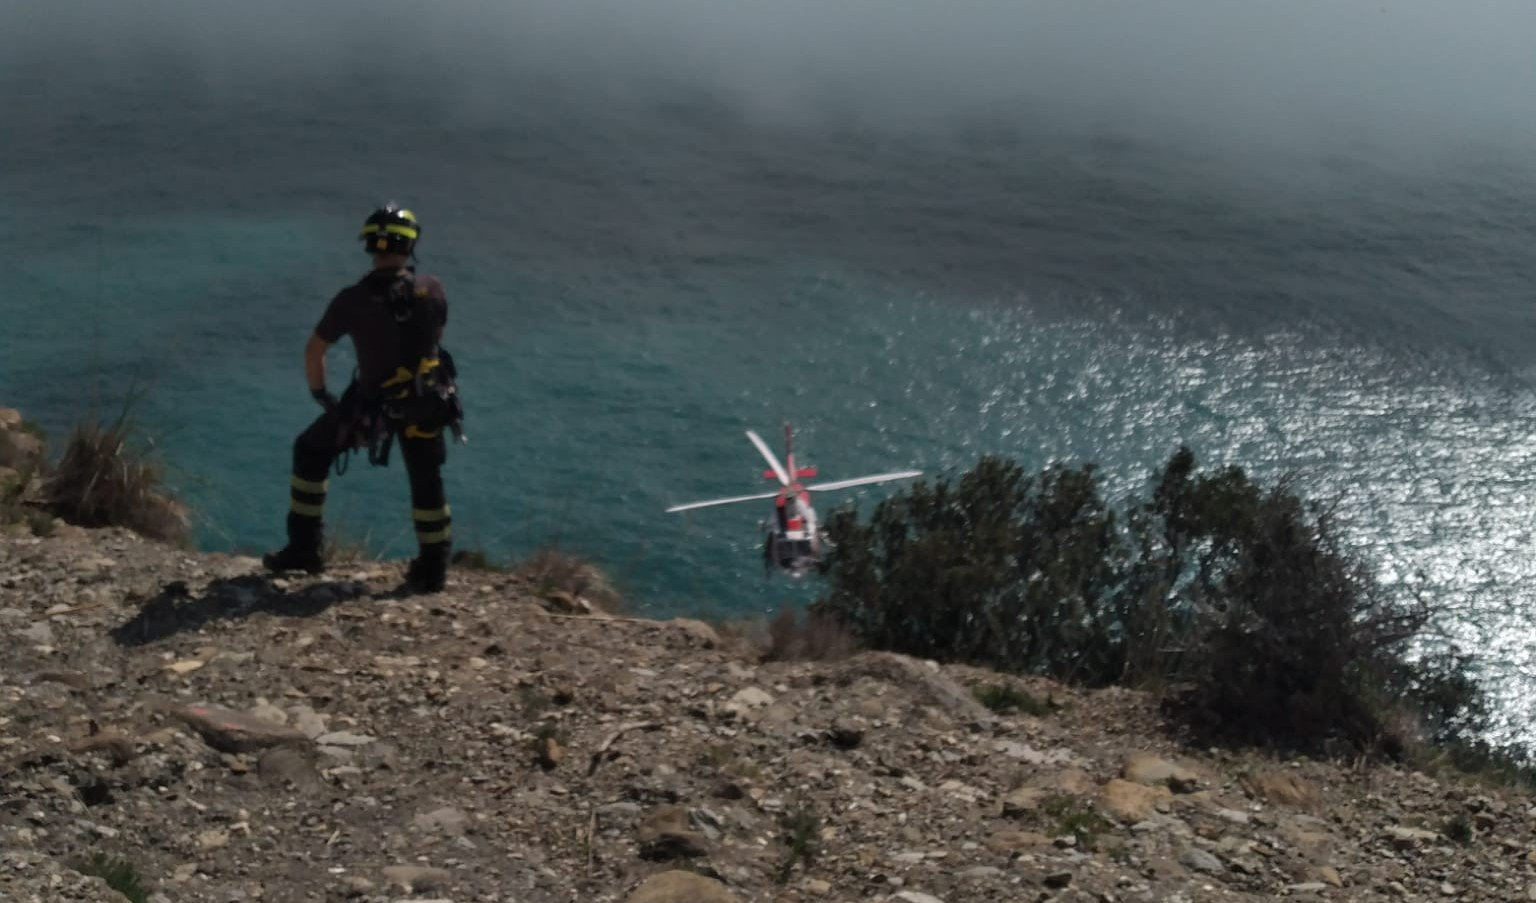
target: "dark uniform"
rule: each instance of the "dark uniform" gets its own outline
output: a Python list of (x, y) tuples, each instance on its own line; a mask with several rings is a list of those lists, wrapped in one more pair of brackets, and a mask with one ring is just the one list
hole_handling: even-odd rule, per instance
[[(351, 336), (357, 359), (357, 373), (339, 402), (321, 398), (327, 410), (296, 438), (293, 450), (287, 547), (265, 558), (271, 570), (323, 570), (323, 512), (329, 473), (340, 455), (367, 446), (372, 463), (386, 464), (390, 445), (398, 442), (410, 484), (413, 521), (420, 551), (406, 578), (413, 588), (429, 592), (443, 587), (451, 549), (451, 518), (443, 487), (441, 468), (447, 457), (443, 430), (459, 421), (452, 360), (438, 345), (447, 319), (447, 299), (441, 282), (408, 268), (375, 270), (339, 292), (331, 301), (313, 332), (329, 345)], [(411, 246), (420, 227), (410, 217)], [(381, 227), (364, 231), (364, 238), (379, 234)]]

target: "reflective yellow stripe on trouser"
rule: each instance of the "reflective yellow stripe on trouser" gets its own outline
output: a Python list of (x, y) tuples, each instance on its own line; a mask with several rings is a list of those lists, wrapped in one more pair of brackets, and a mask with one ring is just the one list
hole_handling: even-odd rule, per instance
[(451, 511), (449, 506), (445, 505), (440, 508), (432, 509), (412, 509), (412, 515), (419, 545), (423, 546), (444, 543), (451, 539)]
[(290, 500), (290, 512), (304, 517), (321, 518), (329, 481), (310, 481), (293, 474), (291, 479)]

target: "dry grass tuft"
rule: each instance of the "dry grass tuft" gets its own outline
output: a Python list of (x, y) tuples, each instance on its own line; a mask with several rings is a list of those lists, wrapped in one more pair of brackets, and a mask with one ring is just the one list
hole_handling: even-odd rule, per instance
[(130, 402), (113, 422), (104, 422), (93, 415), (77, 423), (66, 445), (61, 460), (45, 480), (43, 490), (44, 503), (51, 512), (67, 522), (86, 527), (125, 527), (149, 538), (184, 545), (189, 541), (190, 521), (185, 507), (165, 490), (162, 466), (149, 447), (136, 446), (130, 442), (135, 427), (129, 414)]
[(535, 592), (542, 596), (561, 593), (584, 599), (607, 613), (617, 613), (621, 608), (622, 598), (607, 576), (597, 565), (586, 559), (561, 551), (557, 546), (545, 546), (514, 566), (511, 572), (531, 584)]

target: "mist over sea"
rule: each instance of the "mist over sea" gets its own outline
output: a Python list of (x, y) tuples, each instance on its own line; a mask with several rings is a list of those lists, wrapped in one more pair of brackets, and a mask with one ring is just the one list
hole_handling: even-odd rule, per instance
[[(300, 350), (328, 298), (367, 265), (354, 235), (369, 210), (389, 198), (409, 205), (425, 223), (419, 266), (445, 280), (472, 441), (451, 450), (447, 478), (459, 544), (504, 558), (550, 542), (600, 560), (643, 613), (748, 613), (814, 597), (816, 585), (764, 579), (758, 553), (764, 505), (664, 515), (667, 504), (768, 489), (744, 428), (775, 439), (792, 420), (801, 456), (829, 479), (902, 468), (963, 470), (983, 454), (1100, 464), (1113, 493), (1135, 492), (1181, 441), (1208, 466), (1239, 464), (1265, 479), (1294, 471), (1309, 494), (1337, 499), (1352, 542), (1389, 583), (1408, 581), (1465, 611), (1464, 639), (1504, 681), (1511, 722), (1530, 722), (1536, 441), (1531, 437), (1536, 275), (1536, 7), (1519, 3), (1301, 2), (1254, 10), (1216, 2), (991, 3), (621, 2), (270, 3), (217, 12), (191, 0), (0, 2), (0, 238), (9, 270), (0, 298), (0, 403), (21, 408), (57, 436), (93, 404), (110, 407), (136, 379), (153, 385), (141, 416), (198, 515), (198, 542), (209, 550), (280, 545), (291, 440), (316, 412), (304, 388)], [(403, 466), (376, 470), (359, 457), (333, 486), (328, 520), (386, 555), (408, 555), (412, 541)], [(829, 495), (871, 507), (890, 486)], [(351, 369), (344, 347), (329, 366), (338, 391)]]

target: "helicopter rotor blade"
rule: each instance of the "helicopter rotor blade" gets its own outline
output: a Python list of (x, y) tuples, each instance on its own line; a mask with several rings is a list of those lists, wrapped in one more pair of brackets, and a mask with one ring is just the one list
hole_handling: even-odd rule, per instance
[(706, 507), (752, 501), (756, 501), (776, 498), (780, 494), (777, 492), (766, 493), (737, 497), (715, 499), (688, 503), (667, 508), (666, 513), (672, 513)]
[(746, 434), (770, 465), (773, 471), (783, 485), (787, 486), (791, 484), (791, 480), (787, 471), (761, 437), (752, 430), (747, 430)]
[(922, 471), (903, 471), (890, 473), (815, 484), (803, 487), (810, 491), (828, 491), (916, 477), (922, 475)]

